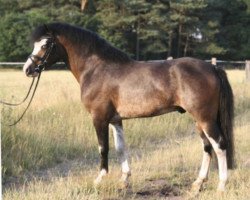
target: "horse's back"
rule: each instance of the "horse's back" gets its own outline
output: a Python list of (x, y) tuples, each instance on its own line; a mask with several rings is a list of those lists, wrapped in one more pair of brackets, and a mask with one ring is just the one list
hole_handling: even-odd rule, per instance
[(213, 79), (214, 76), (213, 69), (210, 65), (200, 60), (189, 58), (182, 58), (169, 61), (149, 62), (135, 62), (116, 72), (116, 75), (111, 84), (116, 85), (116, 94), (112, 101), (117, 111), (122, 118), (143, 117), (153, 116), (163, 114), (172, 111), (186, 110), (191, 111), (192, 108), (196, 106), (200, 107), (202, 103), (207, 101), (208, 94), (207, 90), (212, 88), (212, 82), (216, 79)]
[[(191, 58), (182, 58), (169, 61), (151, 62), (139, 62), (133, 61), (125, 65), (116, 65), (104, 66), (102, 70), (100, 69), (96, 76), (98, 79), (92, 76), (91, 87), (85, 90), (85, 104), (90, 104), (91, 107), (95, 107), (112, 104), (112, 106), (118, 115), (122, 118), (149, 117), (159, 115), (173, 111), (187, 111), (194, 115), (200, 110), (206, 108), (211, 104), (217, 107), (218, 95), (218, 80), (213, 66), (200, 60)], [(91, 89), (91, 92), (86, 92)]]

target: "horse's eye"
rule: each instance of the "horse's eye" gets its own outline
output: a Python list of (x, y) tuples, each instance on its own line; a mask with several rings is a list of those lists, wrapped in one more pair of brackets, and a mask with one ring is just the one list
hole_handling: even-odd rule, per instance
[(47, 45), (42, 45), (42, 49), (46, 49), (47, 47)]

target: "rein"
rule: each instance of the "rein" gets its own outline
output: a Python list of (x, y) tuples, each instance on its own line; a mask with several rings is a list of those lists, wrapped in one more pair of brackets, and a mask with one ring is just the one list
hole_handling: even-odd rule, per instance
[[(35, 86), (30, 99), (28, 104), (22, 114), (14, 123), (10, 124), (5, 124), (9, 126), (13, 126), (15, 125), (19, 122), (20, 122), (23, 117), (28, 109), (31, 103), (36, 92), (37, 86), (38, 86), (41, 75), (41, 73), (39, 73), (38, 78), (36, 82)], [(34, 77), (30, 86), (27, 94), (23, 100), (21, 102), (17, 103), (10, 103), (0, 100), (0, 103), (4, 105), (13, 106), (18, 106), (24, 103), (30, 95), (31, 91), (35, 81), (35, 79)]]
[[(13, 123), (12, 124), (8, 124), (8, 126), (13, 126), (17, 124), (19, 122), (20, 122), (23, 117), (28, 109), (31, 103), (36, 92), (37, 86), (38, 86), (41, 75), (41, 73), (39, 73), (38, 78), (36, 83), (31, 97), (28, 104), (22, 114), (18, 119), (19, 120), (17, 120)], [(34, 77), (33, 80), (35, 79)], [(33, 85), (33, 82), (32, 83)]]
[[(10, 124), (7, 125), (9, 126), (13, 126), (20, 122), (23, 117), (28, 109), (32, 101), (39, 83), (42, 71), (46, 68), (47, 64), (47, 60), (51, 53), (55, 44), (54, 39), (51, 43), (50, 47), (48, 48), (43, 57), (40, 57), (36, 55), (31, 54), (28, 58), (31, 59), (32, 63), (35, 64), (35, 68), (34, 71), (38, 73), (38, 77), (33, 91), (30, 99), (29, 102), (21, 115), (14, 123)], [(35, 81), (35, 77), (33, 77), (33, 79), (28, 91), (28, 92), (24, 99), (19, 103), (10, 103), (3, 101), (0, 100), (0, 103), (5, 105), (12, 106), (18, 106), (24, 103), (30, 95), (31, 91), (32, 88)], [(38, 60), (42, 62), (40, 64), (36, 64), (33, 58), (37, 59)]]
[(18, 106), (24, 103), (28, 97), (32, 88), (32, 87), (34, 83), (35, 77), (34, 79), (33, 77), (32, 82), (30, 86), (26, 96), (25, 97), (21, 102), (17, 103), (10, 103), (0, 100), (0, 104), (2, 104), (10, 106)]

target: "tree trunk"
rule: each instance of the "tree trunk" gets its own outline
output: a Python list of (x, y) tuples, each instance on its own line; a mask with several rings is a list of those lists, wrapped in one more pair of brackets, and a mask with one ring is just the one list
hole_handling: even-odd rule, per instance
[(173, 36), (172, 38), (173, 34), (171, 30), (169, 33), (168, 49), (168, 51), (167, 58), (171, 56), (173, 56), (172, 53), (172, 42)]
[(177, 52), (177, 57), (180, 57), (181, 55), (181, 51), (180, 53), (181, 49), (181, 36), (182, 28), (182, 24), (179, 24), (178, 33), (178, 37)]
[(83, 10), (85, 9), (88, 2), (88, 0), (81, 0), (81, 11), (85, 11)]
[(136, 32), (136, 60), (139, 60), (140, 59), (140, 55), (139, 57), (140, 53), (140, 43), (139, 39), (140, 29), (140, 21), (138, 18), (138, 22)]
[(189, 35), (187, 32), (186, 39), (184, 50), (184, 57), (187, 56), (187, 53), (189, 41)]

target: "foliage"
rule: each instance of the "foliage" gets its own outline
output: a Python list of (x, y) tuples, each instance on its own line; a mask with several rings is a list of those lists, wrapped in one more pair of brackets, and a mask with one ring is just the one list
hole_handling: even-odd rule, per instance
[(157, 59), (165, 59), (169, 56), (177, 57), (188, 56), (207, 58), (214, 56), (225, 59), (248, 59), (250, 51), (250, 41), (249, 37), (250, 29), (250, 14), (248, 6), (250, 2), (249, 0), (155, 0), (89, 0), (84, 11), (81, 11), (81, 1), (77, 0), (57, 0), (55, 1), (43, 0), (38, 1), (26, 0), (21, 1), (17, 0), (10, 1), (6, 0), (0, 0), (0, 61), (24, 61), (30, 52), (30, 48), (28, 41), (29, 34), (37, 25), (56, 21), (65, 22), (87, 28), (99, 33), (103, 37), (115, 46), (121, 49), (127, 53), (133, 58), (142, 60)]
[(206, 13), (209, 13), (205, 18), (206, 25), (209, 30), (214, 29), (214, 32), (209, 35), (207, 43), (207, 46), (211, 46), (210, 42), (212, 39), (214, 48), (208, 49), (213, 51), (215, 48), (214, 55), (219, 56), (225, 59), (238, 59), (245, 60), (249, 55), (249, 50), (248, 46), (250, 41), (248, 36), (250, 31), (249, 24), (250, 23), (249, 14), (247, 11), (247, 5), (244, 1), (240, 0), (232, 0), (222, 1), (210, 0), (207, 8), (206, 9)]

